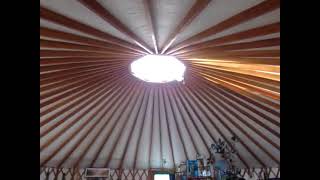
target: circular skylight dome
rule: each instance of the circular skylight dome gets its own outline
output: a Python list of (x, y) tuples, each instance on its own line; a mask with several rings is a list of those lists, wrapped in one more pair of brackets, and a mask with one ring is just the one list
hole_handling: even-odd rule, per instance
[(164, 83), (174, 81), (182, 81), (184, 78), (184, 73), (186, 68), (184, 64), (176, 58), (172, 56), (160, 55), (147, 55), (131, 63), (131, 71), (133, 75), (142, 80), (147, 82), (160, 83)]

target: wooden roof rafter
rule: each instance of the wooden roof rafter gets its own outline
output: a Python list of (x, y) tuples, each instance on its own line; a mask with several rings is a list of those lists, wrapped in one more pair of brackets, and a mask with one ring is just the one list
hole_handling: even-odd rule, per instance
[(119, 20), (115, 17), (106, 9), (100, 4), (95, 0), (78, 0), (79, 2), (92, 11), (97, 15), (101, 17), (102, 19), (110, 24), (118, 30), (123, 33), (129, 37), (134, 40), (135, 43), (149, 53), (153, 54), (148, 45), (136, 35), (129, 29)]
[(98, 37), (105, 40), (110, 43), (114, 44), (127, 48), (137, 51), (141, 51), (141, 48), (135, 45), (123, 40), (101, 31), (87, 25), (81, 23), (69, 18), (59, 14), (46, 8), (40, 6), (40, 17), (53, 22), (67, 27), (76, 30)]
[(207, 6), (211, 1), (212, 0), (196, 0), (195, 2), (186, 15), (181, 21), (171, 34), (169, 36), (166, 40), (161, 50), (161, 54), (165, 54), (166, 51), (171, 45), (175, 40), (177, 35), (181, 32), (197, 17)]
[(280, 7), (280, 0), (266, 0), (257, 5), (239, 13), (203, 31), (181, 42), (174, 47), (172, 48), (170, 52), (178, 50), (188, 46), (195, 42), (196, 42), (202, 39), (220, 32), (229, 28), (250, 20), (259, 16), (267, 13), (276, 9)]
[(152, 7), (152, 3), (151, 0), (143, 0), (143, 4), (145, 9), (145, 14), (147, 21), (151, 31), (151, 36), (155, 52), (155, 54), (159, 54), (158, 41), (158, 37), (155, 24), (154, 12)]

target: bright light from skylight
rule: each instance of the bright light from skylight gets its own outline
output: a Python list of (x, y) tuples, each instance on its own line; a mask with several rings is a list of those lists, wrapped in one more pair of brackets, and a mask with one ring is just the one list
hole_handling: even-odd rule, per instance
[(173, 56), (157, 55), (147, 55), (131, 63), (131, 71), (133, 75), (142, 80), (149, 82), (160, 83), (164, 83), (174, 81), (182, 81), (184, 78), (184, 73), (186, 68), (184, 64)]
[(170, 178), (169, 174), (155, 174), (154, 176), (154, 180), (170, 180)]

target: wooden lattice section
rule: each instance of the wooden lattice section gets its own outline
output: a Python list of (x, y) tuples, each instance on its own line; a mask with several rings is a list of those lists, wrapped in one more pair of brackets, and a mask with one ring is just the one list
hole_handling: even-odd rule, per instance
[[(40, 180), (85, 180), (86, 178), (84, 177), (85, 169), (65, 168), (64, 168), (41, 167), (43, 168), (40, 168)], [(111, 170), (110, 173), (110, 180), (150, 180), (148, 176), (152, 170), (144, 169), (134, 170), (122, 169), (119, 169), (115, 170)], [(281, 178), (280, 177), (280, 168), (252, 168), (248, 169), (241, 169), (240, 176), (246, 179), (254, 180), (255, 179)]]
[[(69, 168), (70, 169), (64, 168), (63, 168), (41, 167), (43, 168), (40, 168), (40, 180), (85, 180), (85, 169), (81, 169)], [(147, 169), (132, 170), (124, 169), (119, 169), (117, 170), (110, 170), (110, 180), (147, 180), (148, 174), (149, 174)]]
[(280, 168), (251, 168), (249, 169), (242, 169), (240, 174), (241, 176), (242, 177), (246, 179), (264, 179), (275, 178), (279, 178), (280, 180)]

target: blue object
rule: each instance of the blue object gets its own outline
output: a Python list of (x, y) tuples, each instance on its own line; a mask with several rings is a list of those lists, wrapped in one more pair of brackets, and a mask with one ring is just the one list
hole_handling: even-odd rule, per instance
[(187, 160), (187, 175), (190, 176), (198, 176), (198, 161), (196, 160)]
[(226, 160), (220, 160), (216, 162), (214, 166), (215, 166), (215, 168), (219, 170), (224, 172), (229, 168), (228, 164)]
[(216, 161), (214, 165), (215, 169), (217, 169), (219, 171), (217, 176), (216, 179), (218, 180), (222, 180), (222, 177), (226, 175), (226, 171), (228, 170), (229, 166), (226, 160), (218, 160), (220, 161)]

